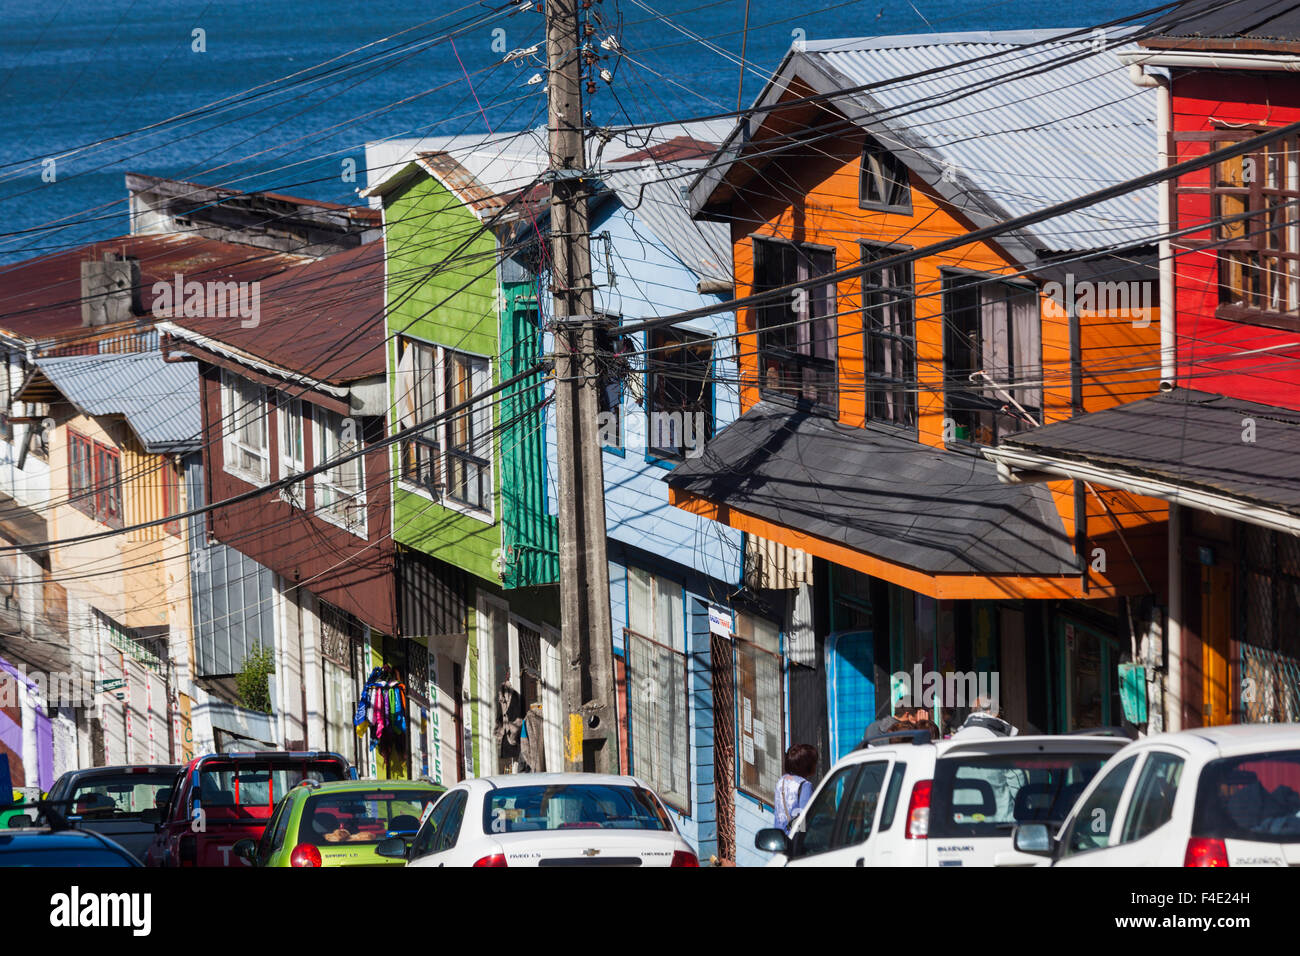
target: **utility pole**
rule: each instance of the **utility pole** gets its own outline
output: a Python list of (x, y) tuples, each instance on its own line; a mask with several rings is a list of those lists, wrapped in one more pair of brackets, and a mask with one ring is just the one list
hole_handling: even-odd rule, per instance
[(548, 117), (551, 191), (552, 298), (555, 323), (555, 385), (559, 510), (559, 559), (561, 614), (561, 681), (566, 771), (614, 772), (618, 771), (602, 452), (598, 426), (598, 369), (587, 201), (594, 183), (586, 172), (582, 94), (583, 40), (577, 0), (546, 0)]

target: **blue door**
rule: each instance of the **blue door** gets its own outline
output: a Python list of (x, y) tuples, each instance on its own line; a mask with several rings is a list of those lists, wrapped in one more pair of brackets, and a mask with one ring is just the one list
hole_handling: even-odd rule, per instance
[(874, 639), (872, 631), (847, 631), (829, 634), (826, 642), (829, 722), (833, 762), (849, 752), (862, 740), (864, 732), (875, 716), (875, 691), (873, 673)]

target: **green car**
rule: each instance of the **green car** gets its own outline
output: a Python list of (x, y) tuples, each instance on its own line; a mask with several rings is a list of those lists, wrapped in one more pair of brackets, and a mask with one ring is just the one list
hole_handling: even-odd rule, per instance
[(427, 781), (346, 780), (321, 783), (307, 781), (291, 789), (275, 806), (260, 840), (246, 839), (236, 842), (233, 853), (249, 865), (266, 867), (401, 866), (406, 861), (378, 856), (374, 850), (381, 841), (394, 836), (413, 838), (428, 808), (442, 796), (446, 788)]

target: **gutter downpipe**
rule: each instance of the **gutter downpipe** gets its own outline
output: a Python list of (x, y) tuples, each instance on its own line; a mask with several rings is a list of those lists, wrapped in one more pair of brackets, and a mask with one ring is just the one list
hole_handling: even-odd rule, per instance
[[(1164, 645), (1167, 655), (1166, 684), (1164, 690), (1164, 728), (1169, 731), (1182, 730), (1182, 695), (1181, 691), (1183, 646), (1181, 631), (1182, 604), (1179, 506), (1171, 501), (1168, 507), (1167, 536), (1167, 609)], [(1160, 392), (1172, 390), (1176, 386), (1175, 277), (1172, 241), (1167, 237), (1172, 230), (1172, 180), (1165, 180), (1158, 190), (1159, 233), (1163, 236), (1159, 244), (1160, 356)], [(1142, 62), (1129, 62), (1128, 67), (1130, 81), (1139, 88), (1156, 88), (1158, 152), (1160, 168), (1168, 168), (1171, 157), (1172, 99), (1169, 76), (1146, 73)]]

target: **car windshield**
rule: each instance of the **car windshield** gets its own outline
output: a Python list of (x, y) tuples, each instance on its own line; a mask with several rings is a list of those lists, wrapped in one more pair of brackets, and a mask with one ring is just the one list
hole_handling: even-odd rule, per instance
[(145, 810), (160, 809), (166, 804), (176, 777), (174, 772), (157, 773), (126, 773), (110, 775), (96, 775), (76, 784), (70, 795), (71, 802), (64, 813), (81, 817), (85, 821), (138, 819)]
[(1010, 754), (1001, 755), (959, 756), (937, 760), (933, 784), (929, 835), (936, 837), (1010, 835), (1014, 825), (1029, 822), (1058, 823), (1065, 819), (1078, 797), (1108, 758), (1109, 754), (1085, 753)]
[(414, 834), (418, 830), (425, 808), (443, 795), (441, 789), (431, 787), (423, 790), (411, 789), (319, 794), (308, 798), (302, 811), (298, 842), (324, 846), (339, 843), (359, 844), (376, 843), (390, 836)]
[(573, 829), (628, 829), (665, 831), (671, 829), (670, 821), (655, 797), (648, 791), (639, 787), (607, 784), (563, 784), (507, 787), (492, 791), (484, 800), (483, 825), (484, 833), (503, 833)]
[(1219, 759), (1207, 764), (1200, 776), (1193, 819), (1193, 835), (1198, 837), (1263, 841), (1277, 843), (1300, 843), (1300, 749)]
[(303, 780), (325, 782), (345, 779), (346, 771), (340, 762), (333, 760), (312, 760), (287, 764), (281, 761), (241, 760), (237, 761), (211, 761), (200, 764), (198, 796), (208, 821), (218, 821), (224, 818), (237, 818), (250, 810), (257, 811), (251, 815), (265, 817), (278, 799)]

